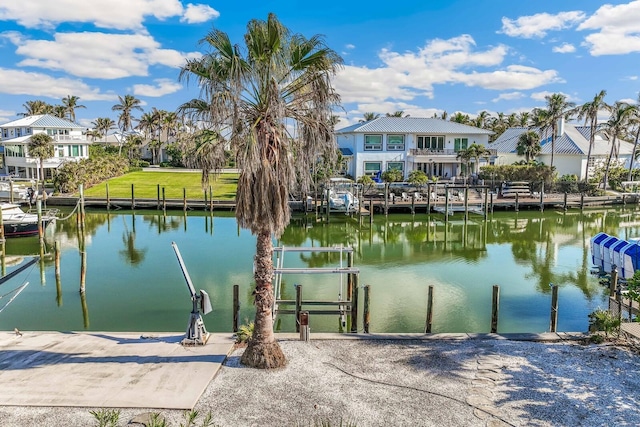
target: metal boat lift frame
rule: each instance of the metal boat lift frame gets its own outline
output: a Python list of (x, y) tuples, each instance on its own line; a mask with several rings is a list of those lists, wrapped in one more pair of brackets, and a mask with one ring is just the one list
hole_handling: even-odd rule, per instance
[[(278, 314), (296, 314), (296, 331), (299, 331), (300, 314), (303, 305), (316, 306), (337, 306), (337, 309), (330, 310), (326, 309), (309, 310), (309, 314), (340, 315), (342, 329), (346, 331), (346, 316), (349, 311), (351, 315), (351, 332), (357, 332), (357, 300), (360, 269), (352, 267), (352, 260), (353, 248), (340, 246), (332, 247), (274, 247), (274, 253), (276, 257), (276, 265), (274, 269), (274, 304), (272, 310), (274, 323)], [(296, 287), (296, 300), (281, 300), (282, 278), (283, 274), (340, 274), (340, 287), (337, 300), (333, 301), (311, 300), (302, 300), (301, 287)], [(285, 253), (295, 253), (307, 252), (314, 253), (340, 253), (340, 266), (323, 268), (284, 268)], [(286, 306), (295, 305), (295, 310), (279, 308), (281, 305)], [(344, 289), (343, 275), (347, 275), (347, 290)], [(348, 254), (347, 267), (344, 266), (344, 254)]]

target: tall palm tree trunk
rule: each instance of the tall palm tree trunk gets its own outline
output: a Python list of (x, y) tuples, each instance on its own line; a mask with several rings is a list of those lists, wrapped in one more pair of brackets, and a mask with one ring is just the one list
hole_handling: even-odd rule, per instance
[(241, 358), (241, 362), (246, 365), (263, 369), (281, 367), (286, 364), (286, 359), (280, 347), (276, 341), (273, 329), (273, 319), (272, 310), (274, 299), (272, 284), (273, 270), (273, 263), (272, 259), (273, 247), (270, 231), (262, 231), (256, 235), (257, 239), (255, 260), (255, 271), (254, 276), (256, 284), (255, 293), (255, 301), (256, 311), (253, 336)]
[(592, 119), (590, 128), (591, 128), (590, 132), (589, 145), (587, 157), (587, 160), (585, 168), (585, 182), (588, 182), (589, 174), (589, 165), (592, 154), (592, 150), (595, 138), (595, 126), (594, 119), (593, 121)]
[(613, 138), (611, 150), (607, 160), (607, 163), (604, 175), (603, 176), (603, 189), (606, 190), (608, 182), (608, 176), (610, 168), (611, 161), (613, 157), (615, 152), (616, 142), (616, 136), (613, 137)]
[(632, 181), (632, 175), (635, 157), (640, 136), (640, 123), (636, 132), (634, 144), (631, 157), (630, 159), (630, 163), (628, 175), (628, 181)]

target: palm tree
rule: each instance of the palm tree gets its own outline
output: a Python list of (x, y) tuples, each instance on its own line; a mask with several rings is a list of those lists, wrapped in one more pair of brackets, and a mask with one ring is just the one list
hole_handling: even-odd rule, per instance
[(558, 125), (559, 120), (568, 118), (572, 113), (571, 109), (576, 105), (572, 102), (567, 101), (566, 96), (559, 93), (545, 96), (547, 102), (548, 122), (552, 132), (551, 138), (551, 154), (550, 167), (553, 169), (555, 149), (555, 143), (557, 135)]
[(531, 159), (535, 158), (541, 151), (540, 140), (540, 135), (536, 131), (529, 130), (529, 131), (522, 133), (518, 139), (517, 145), (516, 147), (518, 155), (524, 155), (527, 163), (529, 163)]
[(107, 136), (108, 131), (115, 128), (115, 122), (111, 119), (107, 117), (100, 117), (93, 121), (94, 131), (98, 133), (97, 138), (100, 139)]
[(24, 113), (20, 113), (17, 115), (25, 117), (35, 115), (49, 114), (53, 113), (53, 106), (41, 100), (34, 100), (32, 101), (26, 101), (23, 105), (26, 111)]
[(42, 193), (43, 195), (45, 190), (44, 185), (45, 180), (44, 169), (44, 160), (54, 157), (55, 150), (52, 137), (46, 133), (37, 133), (32, 135), (28, 144), (28, 152), (30, 157), (37, 158), (39, 159), (40, 167), (40, 174), (42, 185)]
[(363, 119), (359, 120), (360, 123), (367, 122), (376, 119), (380, 117), (380, 114), (372, 112), (367, 112), (363, 113)]
[(404, 111), (400, 110), (401, 111), (396, 111), (392, 113), (386, 113), (386, 117), (395, 117), (400, 118), (405, 117), (409, 117), (409, 114), (405, 114)]
[(61, 100), (70, 121), (75, 122), (76, 120), (75, 110), (80, 109), (87, 108), (83, 105), (80, 105), (77, 103), (80, 98), (76, 96), (69, 95)]
[(608, 177), (611, 161), (614, 156), (618, 159), (618, 153), (619, 151), (617, 147), (618, 139), (623, 135), (630, 120), (636, 110), (636, 106), (621, 102), (618, 101), (607, 108), (610, 112), (610, 117), (607, 122), (602, 125), (602, 132), (606, 134), (611, 143), (611, 149), (607, 161), (605, 172), (602, 181), (604, 190), (607, 188), (608, 181)]
[[(269, 14), (267, 21), (253, 20), (248, 22), (244, 49), (232, 44), (227, 33), (213, 29), (201, 42), (207, 46), (207, 52), (201, 58), (187, 60), (180, 73), (181, 79), (197, 78), (202, 93), (211, 105), (211, 129), (218, 131), (227, 123), (230, 146), (235, 151), (240, 174), (237, 186), (237, 201), (236, 216), (239, 226), (249, 229), (256, 237), (256, 254), (254, 259), (255, 299), (256, 312), (253, 335), (241, 359), (244, 364), (260, 368), (273, 368), (282, 366), (287, 362), (273, 334), (273, 248), (272, 237), (281, 235), (290, 219), (289, 200), (290, 191), (298, 179), (303, 192), (307, 191), (311, 183), (312, 166), (319, 155), (336, 151), (330, 119), (339, 98), (332, 87), (331, 80), (342, 64), (342, 59), (317, 35), (307, 38), (299, 34), (293, 34), (279, 22), (274, 14)], [(289, 134), (288, 125), (296, 127), (295, 139)]]
[(549, 114), (547, 110), (540, 108), (535, 108), (532, 112), (529, 129), (532, 130), (534, 129), (537, 130), (542, 141), (545, 141), (540, 145), (545, 144), (548, 138), (547, 135), (550, 125)]
[(602, 90), (596, 94), (592, 100), (578, 107), (578, 120), (585, 118), (585, 125), (589, 124), (590, 128), (589, 149), (588, 147), (587, 161), (585, 167), (585, 181), (588, 181), (589, 175), (589, 166), (598, 123), (598, 111), (607, 107), (607, 105), (604, 101), (606, 94), (606, 90)]
[(462, 124), (469, 124), (471, 120), (469, 116), (470, 115), (464, 114), (461, 112), (456, 112), (455, 114), (450, 117), (450, 121)]
[(523, 127), (527, 127), (531, 118), (531, 113), (527, 111), (524, 111), (517, 114), (516, 119), (518, 126)]
[(631, 123), (634, 127), (635, 135), (634, 144), (630, 161), (628, 176), (627, 180), (630, 181), (632, 180), (632, 176), (634, 161), (636, 157), (638, 145), (640, 137), (640, 92), (638, 95), (638, 99), (635, 106), (636, 107), (630, 120)]
[(53, 114), (54, 116), (62, 119), (66, 118), (67, 112), (66, 108), (62, 105), (54, 105), (56, 106), (52, 106), (52, 111), (48, 114)]
[(118, 125), (123, 133), (133, 128), (133, 123), (132, 110), (138, 110), (142, 111), (141, 101), (133, 96), (128, 94), (124, 97), (118, 96), (119, 100), (119, 104), (112, 106), (112, 111), (119, 111)]

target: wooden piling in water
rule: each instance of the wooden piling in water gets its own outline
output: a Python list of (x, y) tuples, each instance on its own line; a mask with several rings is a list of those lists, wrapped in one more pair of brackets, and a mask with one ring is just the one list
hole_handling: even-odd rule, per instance
[(235, 284), (237, 285), (233, 285), (233, 332), (236, 333), (238, 332), (239, 320), (239, 310), (240, 306), (239, 299), (239, 285)]
[(213, 212), (214, 208), (213, 200), (212, 187), (213, 186), (209, 186), (209, 193), (210, 209), (209, 207), (210, 212)]
[(208, 202), (207, 195), (207, 191), (205, 190), (203, 191), (204, 195), (204, 208), (205, 212), (207, 210)]
[[(346, 296), (348, 300), (352, 300), (353, 288), (353, 279), (354, 273), (349, 273), (347, 276), (347, 294)], [(351, 251), (347, 253), (347, 265), (350, 270), (353, 266), (353, 252)]]
[(14, 203), (14, 186), (13, 181), (10, 181), (9, 183), (10, 189), (10, 193), (9, 191), (10, 197), (10, 203)]
[(359, 291), (358, 287), (359, 277), (357, 273), (353, 278), (354, 283), (353, 284), (353, 294), (351, 302), (351, 333), (358, 333), (358, 295)]
[(166, 213), (166, 202), (165, 191), (165, 187), (162, 187), (162, 208), (164, 213)]
[(157, 205), (156, 209), (159, 210), (160, 210), (160, 184), (157, 184)]
[(488, 218), (488, 200), (489, 190), (488, 188), (484, 188), (483, 194), (484, 198), (484, 208), (483, 215), (485, 222)]
[(580, 209), (583, 210), (584, 206), (584, 192), (582, 192), (580, 198)]
[(552, 286), (552, 298), (551, 302), (550, 325), (550, 332), (557, 332), (558, 305), (558, 286)]
[(364, 333), (369, 333), (370, 317), (370, 285), (366, 285), (364, 288), (364, 299), (363, 322), (363, 327)]
[(42, 241), (44, 237), (44, 229), (42, 219), (42, 204), (41, 200), (37, 200), (36, 203), (37, 212), (38, 228), (38, 234), (40, 241)]
[(490, 206), (491, 204), (490, 211), (492, 215), (494, 212), (494, 194), (492, 191), (490, 194)]
[(540, 198), (540, 212), (543, 212), (544, 210), (544, 199), (543, 201), (544, 195), (544, 183), (543, 181), (541, 185)]
[(492, 298), (492, 304), (491, 327), (491, 333), (497, 333), (498, 328), (499, 308), (499, 293), (500, 289), (499, 285), (493, 285)]
[(134, 185), (132, 182), (131, 187), (131, 209), (134, 210), (135, 208), (135, 198)]
[(610, 297), (614, 297), (616, 293), (617, 286), (618, 280), (618, 275), (617, 266), (613, 265), (613, 266), (610, 277), (609, 291), (609, 295)]
[(411, 214), (414, 215), (415, 215), (415, 192), (413, 192), (411, 198)]
[(110, 210), (110, 199), (109, 190), (109, 186), (108, 181), (106, 184), (105, 182), (106, 188), (106, 198), (107, 210)]
[(370, 198), (369, 205), (369, 219), (370, 225), (373, 224), (374, 210), (373, 199), (372, 195)]
[(567, 205), (568, 195), (566, 191), (564, 193), (564, 198), (563, 209), (566, 213), (567, 209)]
[(445, 208), (444, 212), (445, 222), (446, 224), (448, 222), (449, 210), (449, 190), (448, 186), (445, 185)]
[(519, 193), (516, 192), (515, 195), (515, 212), (518, 212), (519, 210)]
[(468, 209), (468, 192), (469, 190), (468, 185), (465, 185), (464, 192), (464, 220), (467, 221), (468, 219), (469, 214)]
[(302, 286), (300, 285), (295, 285), (296, 295), (295, 308), (296, 328), (296, 332), (300, 332), (300, 325), (299, 323), (300, 313), (302, 310)]
[(187, 210), (187, 201), (186, 192), (186, 188), (183, 187), (183, 211), (186, 212)]
[(60, 281), (60, 245), (59, 241), (55, 241), (54, 244), (54, 255), (55, 273), (56, 281)]
[(388, 205), (389, 191), (389, 183), (387, 182), (385, 182), (384, 189), (384, 212), (385, 216), (388, 216), (388, 211), (389, 209)]
[[(5, 236), (4, 230), (3, 217), (0, 212), (0, 241), (1, 239), (3, 243), (4, 242)], [(3, 253), (2, 255), (4, 256), (5, 254)]]
[(433, 295), (434, 287), (433, 285), (429, 285), (428, 289), (427, 312), (425, 331), (425, 333), (431, 333), (432, 331), (433, 308)]

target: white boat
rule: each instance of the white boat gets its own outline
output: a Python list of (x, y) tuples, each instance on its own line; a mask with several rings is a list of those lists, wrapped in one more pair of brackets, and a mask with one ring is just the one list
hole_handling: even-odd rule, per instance
[[(0, 203), (0, 207), (2, 212), (2, 216), (4, 232), (5, 237), (25, 237), (39, 234), (39, 226), (37, 213), (23, 211), (19, 204), (8, 203)], [(42, 226), (43, 230), (56, 219), (57, 209), (50, 209), (42, 212)]]
[(356, 212), (359, 210), (359, 200), (354, 195), (351, 190), (353, 189), (355, 183), (351, 180), (346, 178), (331, 178), (328, 196), (330, 211), (347, 213)]
[(20, 183), (16, 182), (0, 181), (0, 200), (9, 200), (24, 201), (33, 200), (36, 198), (37, 194), (35, 182), (22, 182)]

